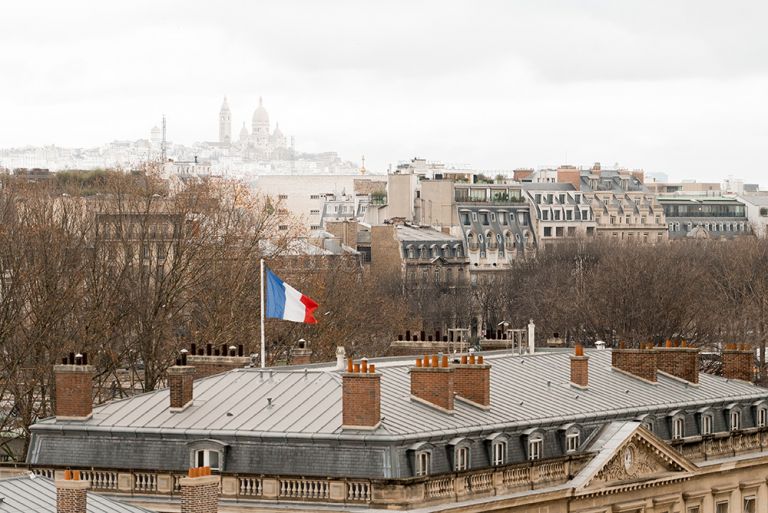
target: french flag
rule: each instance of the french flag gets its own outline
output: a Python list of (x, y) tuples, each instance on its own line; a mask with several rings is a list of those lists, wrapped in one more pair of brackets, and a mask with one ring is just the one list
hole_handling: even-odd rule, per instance
[(319, 307), (316, 302), (298, 291), (284, 282), (268, 268), (265, 268), (266, 280), (266, 317), (313, 324), (318, 323), (312, 313)]

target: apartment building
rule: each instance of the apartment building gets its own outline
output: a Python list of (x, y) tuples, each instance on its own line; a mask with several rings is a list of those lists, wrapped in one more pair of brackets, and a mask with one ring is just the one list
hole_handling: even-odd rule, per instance
[(731, 239), (737, 237), (754, 235), (748, 219), (745, 204), (732, 197), (714, 196), (674, 195), (672, 196), (658, 196), (658, 202), (662, 205), (667, 223), (670, 240), (687, 238), (702, 239)]
[[(56, 415), (34, 424), (27, 463), (38, 473), (60, 474), (66, 468), (83, 468), (95, 475), (92, 489), (161, 511), (176, 509), (189, 467), (204, 466), (214, 471), (210, 478), (228, 511), (317, 511), (350, 511), (394, 509), (464, 512), (488, 511), (569, 513), (766, 511), (768, 462), (763, 451), (768, 445), (768, 390), (751, 384), (755, 356), (752, 349), (730, 346), (722, 352), (723, 377), (699, 373), (699, 349), (670, 343), (663, 347), (618, 348), (611, 350), (554, 350), (523, 355), (506, 352), (345, 361), (342, 350), (336, 363), (265, 369), (246, 367), (239, 357), (199, 356), (193, 361), (181, 357), (169, 371), (169, 388), (92, 407), (90, 386), (96, 369), (79, 360), (56, 365)], [(232, 360), (231, 370), (195, 379), (195, 365), (205, 365), (205, 358)]]
[(580, 237), (594, 237), (596, 232), (596, 222), (593, 216), (590, 203), (585, 199), (584, 194), (570, 183), (523, 183), (523, 190), (527, 199), (531, 206), (531, 214), (534, 237), (540, 249), (561, 241), (570, 240)]

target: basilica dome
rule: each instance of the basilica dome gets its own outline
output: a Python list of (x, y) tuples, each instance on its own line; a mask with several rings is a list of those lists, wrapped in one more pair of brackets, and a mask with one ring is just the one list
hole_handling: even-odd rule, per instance
[(269, 124), (269, 116), (265, 108), (263, 106), (262, 99), (260, 96), (259, 100), (259, 104), (258, 108), (254, 111), (253, 118), (253, 124), (260, 123), (264, 123)]

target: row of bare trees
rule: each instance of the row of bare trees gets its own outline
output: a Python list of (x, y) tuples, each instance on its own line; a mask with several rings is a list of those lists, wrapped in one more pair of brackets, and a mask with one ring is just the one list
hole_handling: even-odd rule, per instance
[(530, 318), (535, 320), (540, 338), (550, 337), (557, 333), (570, 342), (592, 343), (599, 339), (611, 344), (623, 341), (629, 345), (673, 338), (683, 338), (706, 349), (715, 349), (724, 343), (747, 343), (759, 350), (761, 363), (765, 366), (766, 326), (768, 311), (768, 240), (746, 237), (727, 241), (688, 240), (657, 245), (623, 244), (610, 241), (576, 241), (549, 248), (535, 258), (519, 261), (508, 271), (493, 273), (493, 279), (464, 289), (447, 291), (422, 287), (414, 296), (424, 312), (432, 305), (440, 304), (438, 311), (433, 308), (427, 321), (430, 328), (469, 327), (473, 317), (482, 319), (480, 329), (495, 330), (498, 323), (505, 321), (518, 328), (524, 327)]

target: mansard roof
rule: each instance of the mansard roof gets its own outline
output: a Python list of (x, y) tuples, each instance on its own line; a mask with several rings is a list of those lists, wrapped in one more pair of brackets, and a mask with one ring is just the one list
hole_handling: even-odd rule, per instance
[(633, 418), (644, 413), (768, 398), (768, 390), (748, 383), (701, 373), (699, 385), (692, 385), (659, 372), (656, 385), (611, 368), (611, 350), (589, 350), (589, 389), (572, 388), (569, 381), (570, 357), (568, 352), (543, 352), (522, 356), (504, 352), (486, 353), (486, 361), (491, 364), (491, 409), (483, 410), (458, 400), (451, 415), (410, 399), (409, 369), (413, 364), (411, 358), (372, 359), (381, 375), (381, 425), (373, 432), (342, 430), (341, 374), (332, 365), (313, 365), (306, 367), (244, 368), (194, 381), (194, 404), (181, 413), (170, 413), (169, 389), (162, 389), (94, 407), (93, 418), (86, 421), (58, 421), (54, 418), (45, 419), (32, 427), (33, 431), (78, 431), (120, 433), (148, 433), (215, 438), (220, 437), (364, 439), (388, 441), (514, 429), (618, 418)]

